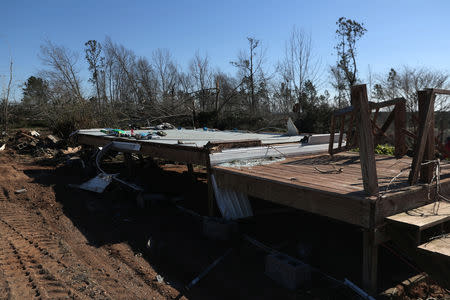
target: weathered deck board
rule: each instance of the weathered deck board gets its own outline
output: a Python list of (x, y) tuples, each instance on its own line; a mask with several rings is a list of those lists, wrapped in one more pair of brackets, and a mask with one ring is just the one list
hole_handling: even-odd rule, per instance
[(400, 213), (386, 218), (390, 222), (392, 222), (414, 227), (419, 230), (422, 230), (433, 226), (440, 223), (450, 220), (450, 203), (444, 202), (439, 202), (430, 204)]
[[(375, 158), (381, 195), (377, 197), (369, 196), (364, 190), (358, 153), (346, 152), (332, 156), (321, 154), (292, 157), (270, 164), (247, 167), (217, 166), (212, 169), (216, 175), (219, 186), (237, 190), (259, 198), (326, 216), (368, 228), (373, 228), (383, 224), (385, 217), (430, 203), (433, 198), (433, 192), (427, 197), (428, 189), (425, 185), (408, 186), (408, 170), (404, 170), (411, 165), (411, 159), (407, 157), (398, 159), (392, 156), (377, 155)], [(447, 193), (450, 189), (450, 170), (442, 169), (442, 191)], [(335, 171), (341, 168), (343, 172), (333, 173), (324, 173), (323, 171)], [(391, 180), (402, 171), (402, 175), (389, 185)]]
[[(337, 192), (342, 194), (360, 192), (364, 190), (358, 153), (344, 153), (330, 157), (327, 155), (317, 155), (311, 156), (290, 158), (283, 161), (267, 165), (239, 168), (225, 167), (217, 166), (216, 170), (226, 169), (237, 173), (250, 175), (268, 179), (279, 180), (285, 182), (289, 182), (300, 187), (307, 187), (332, 192)], [(379, 174), (379, 184), (382, 190), (386, 188), (390, 180), (399, 173), (404, 168), (410, 165), (411, 160), (407, 158), (397, 159), (393, 157), (383, 156), (377, 156), (376, 161)], [(407, 172), (398, 178), (393, 186), (403, 185), (406, 186), (407, 182)], [(329, 171), (338, 170), (342, 167), (342, 172), (338, 173), (322, 173)]]

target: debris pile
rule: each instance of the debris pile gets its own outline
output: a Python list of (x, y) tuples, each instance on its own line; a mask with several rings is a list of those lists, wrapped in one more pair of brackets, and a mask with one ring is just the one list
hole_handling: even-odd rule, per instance
[(81, 146), (72, 148), (70, 147), (66, 147), (66, 142), (53, 135), (42, 135), (38, 132), (34, 130), (28, 131), (18, 130), (15, 134), (6, 139), (4, 143), (1, 143), (0, 148), (2, 151), (8, 149), (12, 150), (19, 154), (28, 155), (38, 157), (53, 158), (66, 156), (75, 154), (81, 150)]

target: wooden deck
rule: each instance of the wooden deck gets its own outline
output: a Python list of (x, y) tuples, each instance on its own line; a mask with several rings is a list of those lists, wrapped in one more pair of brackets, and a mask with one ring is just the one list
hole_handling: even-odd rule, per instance
[[(428, 189), (425, 185), (408, 186), (408, 179), (409, 170), (404, 170), (411, 165), (411, 158), (405, 158), (397, 159), (391, 156), (376, 155), (376, 166), (380, 191), (379, 196), (368, 196), (364, 190), (358, 153), (345, 152), (332, 157), (326, 154), (296, 157), (289, 158), (283, 161), (265, 165), (238, 168), (219, 166), (213, 168), (219, 186), (237, 190), (259, 198), (326, 216), (367, 228), (373, 228), (382, 223), (387, 216), (431, 202), (427, 197)], [(443, 191), (450, 190), (450, 170), (443, 170), (441, 181)], [(392, 179), (399, 174), (404, 171), (395, 181), (389, 184)]]

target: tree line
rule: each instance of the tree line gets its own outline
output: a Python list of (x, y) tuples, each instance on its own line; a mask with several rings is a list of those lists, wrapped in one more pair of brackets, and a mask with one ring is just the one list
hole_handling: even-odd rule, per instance
[[(184, 126), (199, 127), (207, 126), (223, 129), (235, 128), (257, 130), (283, 127), (287, 116), (292, 117), (301, 132), (328, 132), (331, 111), (349, 104), (351, 86), (361, 82), (359, 67), (357, 63), (358, 41), (368, 32), (363, 23), (342, 17), (336, 21), (335, 64), (324, 68), (313, 49), (311, 36), (294, 27), (285, 45), (283, 57), (278, 61), (274, 72), (269, 72), (263, 42), (255, 37), (247, 37), (247, 49), (241, 50), (231, 64), (237, 70), (233, 76), (211, 67), (209, 56), (196, 52), (185, 70), (179, 67), (168, 49), (156, 49), (147, 57), (139, 57), (131, 50), (107, 37), (104, 41), (88, 40), (84, 45), (84, 59), (88, 64), (90, 92), (84, 92), (79, 66), (81, 56), (65, 47), (47, 40), (41, 47), (39, 56), (44, 68), (23, 84), (23, 97), (20, 103), (13, 105), (4, 98), (2, 104), (3, 112), (9, 105), (10, 122), (42, 122), (62, 135), (79, 128), (113, 126), (144, 126), (166, 121)], [(398, 69), (392, 68), (388, 74), (378, 74), (363, 81), (369, 84), (371, 101), (379, 101), (400, 97), (407, 99), (409, 112), (417, 111), (417, 91), (427, 87), (444, 88), (448, 86), (448, 72), (405, 66)], [(437, 102), (438, 111), (448, 111), (450, 103), (444, 98)], [(7, 114), (2, 114), (2, 121), (6, 126), (8, 119)], [(322, 86), (330, 86), (331, 90), (324, 90)]]

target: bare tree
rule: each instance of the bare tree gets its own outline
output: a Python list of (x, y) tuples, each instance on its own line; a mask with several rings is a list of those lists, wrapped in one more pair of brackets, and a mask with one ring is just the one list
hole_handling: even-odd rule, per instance
[[(413, 68), (408, 66), (404, 66), (398, 71), (392, 68), (391, 68), (387, 76), (379, 76), (377, 82), (374, 86), (372, 93), (374, 97), (382, 100), (386, 100), (398, 97), (404, 97), (407, 101), (407, 110), (411, 113), (416, 113), (418, 109), (418, 101), (417, 92), (429, 88), (448, 88), (450, 84), (449, 82), (450, 74), (446, 72), (437, 70), (432, 70), (425, 68)], [(450, 109), (450, 103), (448, 97), (444, 96), (437, 96), (435, 103), (435, 110), (439, 112), (445, 112)], [(412, 117), (412, 125), (414, 128), (417, 124)], [(441, 128), (442, 128), (443, 121), (437, 120)], [(444, 116), (444, 114), (442, 113), (438, 116)]]
[(170, 106), (167, 108), (174, 108), (175, 92), (175, 88), (177, 84), (178, 76), (178, 71), (170, 53), (167, 49), (158, 49), (153, 52), (152, 59), (152, 63), (156, 73), (158, 80), (160, 91), (161, 102), (166, 106)]
[(55, 90), (61, 94), (69, 95), (76, 100), (81, 100), (83, 98), (80, 86), (80, 80), (76, 66), (78, 57), (76, 53), (69, 51), (66, 47), (54, 45), (51, 41), (47, 41), (44, 45), (41, 46), (41, 50), (40, 57), (42, 61), (49, 69), (43, 71), (42, 73), (50, 84)]
[[(312, 83), (316, 86), (319, 85), (320, 69), (320, 60), (314, 57), (313, 53), (311, 36), (303, 31), (293, 27), (289, 40), (285, 43), (285, 51), (283, 60), (278, 63), (277, 70), (281, 76), (283, 85), (281, 86), (283, 97), (285, 103), (287, 111), (291, 110), (296, 101), (301, 104), (305, 89), (305, 83), (308, 81)], [(294, 97), (291, 99), (285, 99), (288, 95)]]
[(147, 59), (142, 57), (137, 60), (136, 67), (136, 73), (139, 86), (139, 90), (141, 91), (142, 95), (141, 103), (147, 103), (153, 105), (157, 104), (158, 83), (155, 71)]
[(207, 90), (211, 87), (211, 73), (209, 69), (209, 60), (207, 54), (203, 57), (200, 56), (199, 51), (197, 51), (194, 56), (189, 65), (190, 73), (189, 75), (191, 76), (195, 84), (195, 88), (199, 91), (198, 95), (200, 106), (202, 111), (206, 111), (208, 108), (207, 106), (208, 102), (208, 98), (209, 94)]
[(241, 91), (246, 94), (247, 102), (250, 109), (250, 113), (257, 114), (258, 110), (258, 97), (256, 97), (255, 89), (256, 89), (258, 85), (258, 81), (266, 79), (263, 71), (262, 66), (264, 62), (265, 56), (265, 51), (260, 47), (260, 51), (255, 50), (260, 46), (260, 41), (252, 37), (247, 37), (248, 43), (248, 52), (242, 51), (239, 53), (237, 61), (232, 61), (231, 64), (238, 68), (238, 75), (246, 89), (246, 91)]

